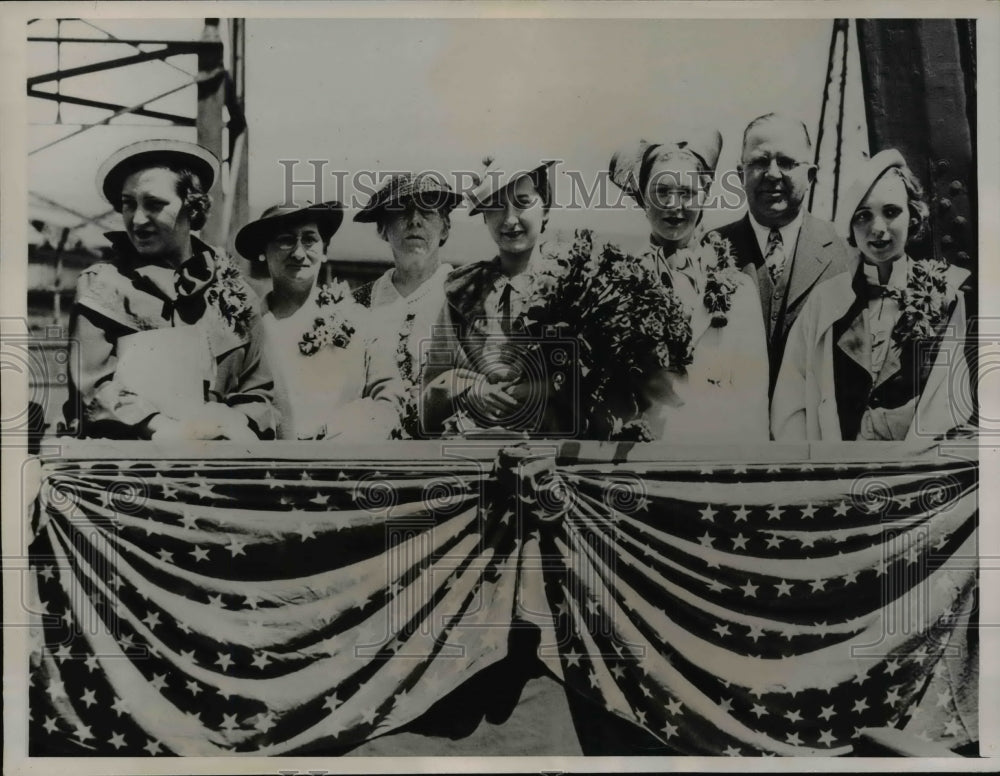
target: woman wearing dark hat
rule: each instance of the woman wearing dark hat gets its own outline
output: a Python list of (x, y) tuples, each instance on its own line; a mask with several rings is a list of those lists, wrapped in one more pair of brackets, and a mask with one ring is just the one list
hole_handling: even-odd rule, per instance
[(456, 269), (445, 282), (446, 303), (435, 331), (423, 378), (422, 408), (424, 428), (430, 433), (439, 433), (449, 424), (460, 430), (486, 428), (554, 434), (571, 427), (572, 417), (559, 419), (548, 401), (547, 378), (539, 372), (534, 379), (525, 378), (526, 365), (519, 363), (525, 354), (515, 346), (519, 335), (525, 334), (522, 319), (530, 281), (530, 267), (540, 235), (544, 232), (552, 202), (549, 172), (555, 160), (526, 159), (488, 160), (480, 183), (470, 194), (470, 215), (481, 214), (499, 253), (493, 258)]
[(70, 398), (66, 406), (67, 418), (83, 436), (123, 439), (223, 439), (246, 440), (274, 437), (273, 379), (262, 351), (257, 299), (230, 262), (191, 234), (204, 225), (211, 202), (206, 194), (218, 172), (218, 159), (199, 145), (171, 140), (150, 140), (123, 147), (103, 163), (98, 178), (103, 195), (124, 218), (125, 232), (108, 233), (115, 257), (95, 263), (80, 274), (71, 320)]
[(343, 206), (337, 201), (299, 207), (278, 205), (267, 208), (259, 219), (244, 226), (236, 236), (235, 247), (243, 257), (263, 268), (272, 281), (272, 288), (263, 301), (262, 319), (266, 333), (266, 349), (276, 377), (276, 403), (280, 413), (278, 436), (284, 439), (335, 439), (340, 442), (353, 438), (386, 439), (398, 420), (399, 387), (393, 384), (391, 365), (384, 365), (379, 374), (371, 373), (377, 365), (366, 358), (362, 332), (366, 311), (355, 302), (345, 283), (336, 282), (322, 286), (316, 282), (330, 242), (343, 221)]
[(460, 204), (461, 198), (447, 183), (430, 174), (402, 174), (392, 176), (353, 219), (358, 222), (375, 223), (380, 237), (391, 246), (395, 266), (373, 282), (354, 290), (359, 303), (372, 310), (367, 347), (371, 358), (380, 364), (392, 359), (404, 390), (401, 423), (396, 435), (403, 438), (420, 436), (419, 409), (420, 378), (427, 344), (444, 302), (444, 282), (452, 267), (440, 261), (439, 251), (449, 237), (451, 211)]
[(768, 361), (759, 298), (750, 278), (736, 268), (728, 246), (713, 231), (701, 237), (703, 209), (722, 147), (722, 136), (715, 130), (695, 130), (678, 134), (670, 141), (652, 144), (642, 141), (613, 155), (610, 166), (611, 180), (637, 201), (644, 211), (650, 231), (650, 246), (644, 257), (653, 273), (677, 294), (691, 315), (693, 360), (684, 373), (665, 372), (646, 382), (641, 391), (648, 405), (642, 415), (655, 439), (674, 442), (702, 443), (759, 442), (768, 440)]
[(791, 330), (773, 396), (771, 412), (773, 435), (780, 440), (897, 440), (943, 434), (968, 421), (972, 411), (967, 400), (970, 395), (970, 379), (964, 352), (966, 283), (970, 272), (938, 260), (915, 260), (907, 254), (907, 247), (926, 230), (928, 211), (920, 184), (897, 149), (888, 149), (865, 161), (843, 204), (840, 228), (857, 254), (848, 271), (818, 285)]

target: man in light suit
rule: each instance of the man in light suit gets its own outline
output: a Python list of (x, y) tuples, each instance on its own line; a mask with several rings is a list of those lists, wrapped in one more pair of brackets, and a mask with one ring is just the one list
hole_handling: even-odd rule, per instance
[(816, 173), (808, 130), (802, 122), (773, 113), (754, 119), (745, 129), (739, 173), (747, 197), (748, 213), (741, 219), (718, 229), (719, 234), (731, 241), (737, 262), (757, 282), (767, 335), (770, 370), (769, 393), (772, 393), (790, 328), (816, 284), (846, 270), (850, 249), (831, 224), (804, 211), (803, 202)]

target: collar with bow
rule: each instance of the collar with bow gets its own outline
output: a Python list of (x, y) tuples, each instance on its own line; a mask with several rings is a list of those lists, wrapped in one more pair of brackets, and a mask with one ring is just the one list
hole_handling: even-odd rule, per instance
[(185, 324), (200, 324), (205, 317), (212, 317), (213, 323), (204, 326), (212, 342), (213, 352), (221, 354), (247, 343), (251, 321), (255, 314), (256, 300), (252, 292), (239, 276), (239, 272), (210, 246), (195, 236), (191, 237), (192, 255), (176, 268), (138, 253), (125, 232), (110, 232), (105, 235), (118, 255), (117, 265), (120, 273), (131, 280), (134, 287), (164, 302), (161, 315), (168, 320), (175, 317)]
[(685, 277), (690, 283), (691, 289), (695, 291), (700, 291), (702, 287), (704, 269), (701, 265), (701, 260), (697, 251), (690, 246), (700, 245), (700, 236), (694, 235), (685, 248), (680, 248), (668, 257), (661, 246), (652, 242), (644, 256), (649, 263), (649, 267), (662, 282), (682, 292), (687, 289), (678, 289), (673, 281), (674, 277), (678, 275)]
[(897, 297), (906, 289), (909, 273), (909, 258), (904, 255), (893, 261), (890, 277), (885, 285), (880, 284), (878, 267), (862, 260), (861, 265), (865, 281), (865, 291), (869, 300), (884, 298), (892, 298)]

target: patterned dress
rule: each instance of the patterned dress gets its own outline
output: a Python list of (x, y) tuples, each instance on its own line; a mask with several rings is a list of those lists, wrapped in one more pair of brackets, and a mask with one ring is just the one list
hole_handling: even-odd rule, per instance
[(193, 256), (176, 270), (138, 255), (124, 232), (107, 234), (116, 252), (114, 259), (96, 262), (81, 273), (71, 314), (70, 394), (63, 411), (70, 429), (78, 436), (123, 439), (142, 439), (141, 426), (161, 410), (160, 400), (136, 391), (118, 373), (120, 342), (131, 335), (169, 329), (188, 336), (175, 339), (189, 342), (208, 353), (204, 367), (198, 374), (176, 374), (185, 354), (173, 352), (154, 353), (152, 363), (168, 379), (205, 385), (202, 400), (222, 403), (246, 415), (249, 427), (262, 438), (273, 438), (277, 418), (273, 406), (273, 377), (262, 347), (263, 338), (257, 298), (227, 259), (199, 240), (192, 238)]

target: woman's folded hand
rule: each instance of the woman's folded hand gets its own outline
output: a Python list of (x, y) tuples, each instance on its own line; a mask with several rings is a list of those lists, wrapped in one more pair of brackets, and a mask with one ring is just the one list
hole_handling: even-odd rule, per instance
[(682, 406), (684, 402), (677, 394), (674, 388), (675, 373), (667, 369), (658, 369), (644, 376), (640, 382), (640, 391), (644, 397), (652, 403), (663, 404), (676, 407)]
[(478, 422), (485, 421), (492, 422), (500, 420), (514, 413), (520, 407), (520, 400), (509, 392), (514, 384), (509, 382), (491, 382), (483, 377), (469, 389), (464, 398), (464, 408), (472, 418)]

